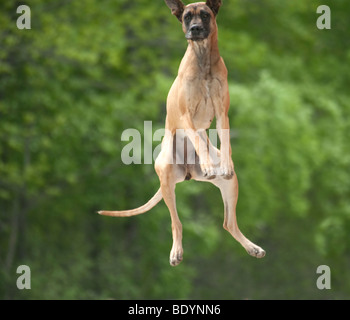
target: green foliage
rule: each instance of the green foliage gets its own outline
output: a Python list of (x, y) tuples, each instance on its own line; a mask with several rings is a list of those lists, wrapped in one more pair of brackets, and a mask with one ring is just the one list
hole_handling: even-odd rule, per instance
[[(121, 152), (125, 144), (119, 137), (126, 128), (135, 128), (143, 132), (144, 121), (152, 120), (153, 132), (164, 126), (166, 97), (186, 47), (181, 26), (162, 1), (137, 0), (99, 1), (54, 1), (34, 0), (27, 3), (31, 7), (32, 27), (29, 31), (16, 29), (16, 2), (0, 3), (0, 215), (0, 297), (7, 299), (163, 299), (210, 298), (214, 299), (287, 298), (348, 298), (350, 293), (349, 265), (350, 197), (350, 122), (349, 95), (350, 51), (348, 40), (350, 3), (345, 0), (329, 1), (225, 0), (218, 16), (220, 51), (228, 68), (231, 100), (230, 116), (232, 137), (233, 158), (240, 185), (240, 193), (237, 211), (239, 224), (243, 232), (268, 252), (263, 261), (250, 258), (222, 227), (223, 207), (219, 191), (212, 185), (190, 181), (177, 186), (177, 203), (184, 230), (184, 261), (176, 268), (169, 267), (168, 256), (172, 245), (170, 219), (166, 206), (162, 203), (143, 216), (121, 219), (97, 216), (98, 209), (125, 209), (139, 206), (148, 200), (158, 188), (159, 182), (152, 165), (125, 165), (121, 160)], [(330, 265), (332, 272), (332, 289), (326, 292), (316, 289), (316, 267), (322, 264)], [(16, 289), (16, 267), (21, 264), (29, 265), (32, 272), (32, 290)], [(332, 14), (332, 30), (316, 29), (316, 9), (321, 4), (329, 4)]]

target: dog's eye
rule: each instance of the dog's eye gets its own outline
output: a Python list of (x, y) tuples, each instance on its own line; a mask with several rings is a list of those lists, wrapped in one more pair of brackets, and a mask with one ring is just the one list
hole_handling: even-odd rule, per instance
[(187, 13), (189, 14), (185, 15), (184, 19), (187, 23), (188, 22), (190, 21), (192, 17), (191, 13)]
[(208, 14), (210, 13), (203, 12), (201, 15), (203, 21), (204, 21), (208, 20), (210, 15)]

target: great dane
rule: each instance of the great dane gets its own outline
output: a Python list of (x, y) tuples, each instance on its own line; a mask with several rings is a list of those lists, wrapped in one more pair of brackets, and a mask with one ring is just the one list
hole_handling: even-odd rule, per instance
[[(236, 220), (236, 207), (238, 196), (238, 183), (231, 157), (230, 132), (228, 113), (230, 103), (226, 67), (219, 53), (218, 44), (218, 31), (216, 21), (216, 16), (221, 5), (221, 0), (209, 0), (185, 5), (179, 0), (164, 0), (172, 13), (180, 21), (188, 43), (188, 47), (179, 67), (178, 74), (169, 92), (167, 99), (167, 113), (165, 123), (165, 133), (161, 146), (161, 150), (155, 162), (155, 169), (160, 179), (160, 188), (152, 198), (144, 205), (136, 209), (121, 211), (98, 211), (103, 215), (122, 217), (131, 216), (143, 213), (151, 209), (163, 198), (170, 212), (172, 224), (173, 245), (170, 254), (170, 264), (175, 267), (183, 260), (182, 233), (182, 225), (178, 216), (175, 199), (175, 185), (180, 182), (191, 179), (210, 182), (220, 189), (224, 206), (224, 221), (223, 226), (246, 250), (252, 256), (259, 258), (265, 257), (265, 251), (246, 238), (239, 229)], [(220, 142), (220, 150), (213, 146), (207, 135), (206, 131), (216, 117), (216, 127)]]

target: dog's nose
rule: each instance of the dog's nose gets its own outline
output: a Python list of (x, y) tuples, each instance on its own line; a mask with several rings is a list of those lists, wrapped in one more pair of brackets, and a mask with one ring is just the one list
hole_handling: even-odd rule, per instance
[(199, 24), (194, 24), (190, 27), (190, 31), (194, 33), (198, 33), (203, 30), (203, 27)]

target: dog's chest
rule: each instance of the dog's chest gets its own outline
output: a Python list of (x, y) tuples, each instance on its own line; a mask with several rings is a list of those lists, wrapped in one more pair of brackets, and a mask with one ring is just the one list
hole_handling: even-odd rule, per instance
[(188, 83), (189, 89), (188, 104), (188, 108), (190, 113), (192, 117), (193, 123), (196, 129), (208, 129), (215, 115), (215, 111), (216, 107), (215, 104), (219, 103), (221, 94), (220, 85), (219, 81), (217, 79), (210, 77), (205, 78), (199, 78), (195, 79)]

